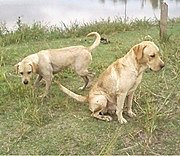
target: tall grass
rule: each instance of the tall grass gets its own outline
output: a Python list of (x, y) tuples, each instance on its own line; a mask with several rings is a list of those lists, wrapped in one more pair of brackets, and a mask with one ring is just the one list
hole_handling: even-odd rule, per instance
[(4, 46), (12, 44), (34, 41), (47, 40), (58, 39), (62, 38), (77, 37), (83, 36), (88, 33), (93, 31), (97, 31), (97, 29), (100, 34), (108, 34), (116, 32), (127, 31), (132, 30), (147, 29), (157, 24), (157, 21), (153, 21), (149, 19), (138, 19), (130, 20), (126, 22), (121, 18), (116, 18), (112, 22), (109, 18), (109, 20), (104, 20), (92, 22), (85, 23), (81, 24), (77, 23), (73, 23), (69, 26), (66, 26), (62, 21), (62, 27), (43, 25), (42, 22), (36, 22), (31, 25), (28, 25), (23, 22), (19, 16), (18, 18), (15, 26), (17, 30), (10, 30), (6, 27), (6, 23), (1, 23), (0, 26), (0, 46)]
[[(120, 32), (138, 30), (142, 29), (146, 30), (154, 26), (157, 26), (159, 22), (156, 20), (143, 18), (145, 19), (128, 19), (125, 21), (121, 18), (116, 17), (114, 20), (109, 20), (111, 19), (105, 20), (101, 19), (100, 21), (89, 22), (81, 24), (77, 22), (73, 23), (72, 22), (70, 26), (65, 25), (62, 21), (60, 27), (56, 26), (49, 26), (40, 22), (36, 22), (31, 25), (28, 25), (23, 22), (20, 17), (18, 17), (14, 30), (9, 30), (9, 28), (7, 27), (5, 22), (1, 22), (0, 25), (0, 46), (6, 46), (12, 44), (35, 41), (40, 41), (44, 40), (45, 41), (59, 39), (63, 38), (78, 37), (83, 36), (88, 33), (93, 31), (97, 31), (97, 29), (100, 34), (105, 34), (107, 35), (116, 32)], [(180, 19), (178, 17), (177, 19), (173, 19), (169, 20), (170, 25), (172, 25), (176, 23), (179, 23)], [(168, 34), (165, 41), (169, 40), (169, 36)]]

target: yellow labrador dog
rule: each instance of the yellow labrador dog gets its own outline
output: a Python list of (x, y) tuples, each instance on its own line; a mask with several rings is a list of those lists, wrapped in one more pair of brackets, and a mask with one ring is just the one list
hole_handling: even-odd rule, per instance
[(85, 89), (86, 87), (91, 85), (91, 80), (94, 75), (92, 72), (88, 71), (88, 67), (92, 60), (92, 58), (91, 51), (99, 45), (101, 37), (100, 36), (97, 32), (92, 32), (87, 35), (88, 36), (96, 36), (96, 40), (95, 41), (90, 47), (78, 46), (74, 46), (58, 49), (53, 49), (43, 50), (37, 53), (28, 56), (23, 59), (22, 61), (15, 65), (17, 72), (21, 74), (22, 78), (22, 83), (27, 84), (30, 82), (30, 79), (33, 73), (39, 74), (38, 75), (35, 82), (35, 86), (38, 86), (39, 82), (43, 79), (44, 79), (46, 83), (46, 86), (45, 93), (41, 96), (44, 97), (47, 95), (51, 85), (52, 81), (53, 75), (61, 70), (66, 67), (72, 67), (75, 71), (76, 73), (82, 77), (85, 82), (84, 86), (80, 89)]
[(89, 102), (89, 109), (91, 110), (93, 118), (94, 117), (102, 120), (111, 121), (112, 117), (107, 114), (116, 113), (117, 117), (118, 117), (118, 121), (122, 124), (127, 122), (123, 115), (122, 115), (125, 102), (127, 106), (127, 112), (130, 117), (137, 116), (132, 110), (132, 101), (134, 92), (140, 83), (142, 78), (143, 72), (147, 67), (154, 71), (158, 71), (165, 66), (164, 62), (160, 59), (159, 52), (159, 48), (152, 42), (148, 41), (144, 41), (132, 47), (128, 53), (123, 57), (117, 60), (108, 67), (100, 76), (98, 80), (94, 85), (87, 96), (78, 95), (69, 90), (57, 82), (61, 90), (70, 96), (78, 101), (83, 102)]

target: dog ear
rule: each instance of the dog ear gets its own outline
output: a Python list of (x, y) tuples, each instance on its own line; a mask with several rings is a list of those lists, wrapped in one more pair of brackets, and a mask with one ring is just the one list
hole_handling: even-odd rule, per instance
[(18, 63), (15, 65), (14, 65), (16, 72), (17, 75), (19, 71), (19, 68), (20, 62)]
[(139, 60), (143, 57), (143, 54), (144, 48), (147, 46), (139, 44), (137, 46), (136, 44), (133, 48), (134, 52), (138, 61)]
[(28, 64), (31, 66), (33, 74), (34, 73), (38, 72), (37, 71), (37, 65), (36, 64), (32, 62), (33, 63)]

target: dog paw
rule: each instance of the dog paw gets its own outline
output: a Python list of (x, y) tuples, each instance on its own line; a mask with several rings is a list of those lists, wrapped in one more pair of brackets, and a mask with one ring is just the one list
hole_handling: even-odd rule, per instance
[(108, 114), (112, 115), (116, 113), (116, 111), (114, 110), (108, 110)]
[(43, 94), (38, 97), (43, 99), (47, 97), (47, 95), (45, 94)]
[(112, 117), (110, 116), (103, 116), (103, 120), (105, 120), (109, 122), (110, 121), (112, 121)]
[(86, 88), (83, 86), (81, 87), (79, 87), (78, 90), (84, 90)]
[(136, 114), (131, 111), (128, 111), (128, 116), (132, 118), (132, 117), (136, 117)]
[(44, 95), (42, 94), (43, 95), (39, 95), (39, 98), (44, 98)]
[(128, 123), (127, 122), (127, 120), (126, 119), (122, 117), (123, 118), (118, 119), (118, 121), (122, 124)]

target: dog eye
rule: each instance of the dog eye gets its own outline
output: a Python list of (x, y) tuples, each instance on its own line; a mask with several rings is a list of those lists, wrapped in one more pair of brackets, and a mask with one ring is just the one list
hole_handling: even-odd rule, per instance
[(153, 54), (151, 55), (149, 56), (153, 58), (155, 57), (155, 54)]
[(21, 75), (23, 75), (23, 72), (20, 72)]
[(28, 71), (28, 74), (31, 74), (31, 71)]

